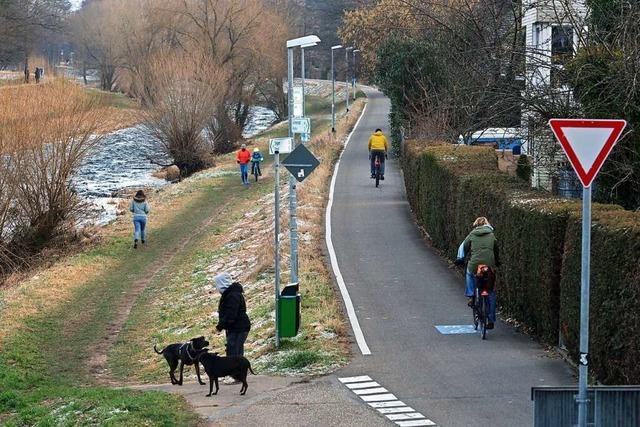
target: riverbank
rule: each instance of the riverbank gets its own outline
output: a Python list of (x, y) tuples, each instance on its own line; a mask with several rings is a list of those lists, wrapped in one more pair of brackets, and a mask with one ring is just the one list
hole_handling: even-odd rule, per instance
[[(173, 340), (183, 341), (202, 332), (212, 339), (212, 348), (220, 349), (222, 338), (212, 336), (217, 295), (208, 293), (212, 288), (207, 279), (219, 269), (234, 270), (243, 278), (255, 329), (247, 346), (258, 367), (276, 366), (280, 372), (293, 368), (299, 374), (319, 372), (346, 361), (348, 344), (341, 331), (340, 307), (322, 259), (321, 240), (310, 234), (316, 226), (313, 218), (323, 216), (314, 207), (324, 204), (321, 187), (328, 177), (320, 172), (340, 150), (340, 140), (322, 139), (312, 148), (324, 163), (315, 174), (319, 182), (301, 185), (300, 231), (310, 243), (302, 245), (301, 263), (303, 282), (303, 330), (300, 338), (287, 342), (282, 358), (268, 359), (273, 350), (269, 338), (273, 306), (269, 278), (272, 269), (269, 263), (270, 232), (268, 199), (274, 185), (267, 166), (263, 181), (245, 188), (240, 185), (233, 156), (224, 156), (215, 169), (202, 172), (178, 184), (161, 189), (149, 197), (153, 208), (148, 245), (137, 252), (131, 249), (129, 220), (122, 218), (100, 231), (100, 242), (79, 254), (63, 258), (40, 270), (31, 278), (0, 292), (3, 320), (0, 332), (0, 423), (11, 425), (50, 423), (193, 425), (199, 422), (182, 399), (160, 393), (110, 389), (110, 385), (143, 381), (167, 381), (166, 363), (150, 348), (157, 342), (163, 345)], [(326, 136), (326, 120), (321, 119), (315, 129)], [(255, 141), (264, 147), (266, 140)], [(305, 198), (313, 203), (305, 206)]]

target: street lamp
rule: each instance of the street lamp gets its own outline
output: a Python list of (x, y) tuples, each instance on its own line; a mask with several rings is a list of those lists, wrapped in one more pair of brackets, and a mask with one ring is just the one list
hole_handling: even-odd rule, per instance
[(352, 53), (353, 55), (353, 64), (352, 73), (353, 79), (352, 81), (353, 97), (354, 102), (356, 99), (356, 53), (360, 52), (360, 50), (358, 49), (354, 49)]
[(332, 118), (332, 132), (334, 133), (336, 132), (335, 127), (335, 83), (334, 60), (334, 51), (343, 47), (342, 45), (336, 45), (331, 47), (331, 66), (332, 88), (332, 102), (331, 106)]
[(349, 51), (353, 51), (354, 47), (348, 47), (346, 48), (345, 49), (345, 56), (346, 70), (345, 74), (346, 92), (346, 111), (348, 114), (349, 110), (349, 57)]
[[(294, 76), (293, 59), (293, 50), (297, 47), (302, 48), (302, 67), (303, 95), (304, 93), (304, 48), (315, 46), (320, 42), (319, 36), (310, 35), (286, 41), (288, 62), (288, 89), (287, 93), (288, 97), (288, 136), (295, 142), (292, 125), (294, 104), (293, 93), (293, 80)], [(295, 179), (292, 175), (289, 175), (289, 184), (290, 243), (291, 255), (290, 259), (291, 267), (291, 282), (294, 283), (298, 281), (298, 248), (297, 225), (297, 203)], [(279, 198), (277, 185), (276, 183), (275, 199), (276, 197), (275, 210), (275, 275), (276, 317), (275, 321), (276, 325), (276, 347), (278, 347), (280, 342), (280, 336), (278, 328), (279, 317), (280, 279), (279, 229)], [(279, 174), (278, 165), (278, 154), (276, 154), (276, 174)], [(304, 110), (304, 94), (303, 96), (303, 112)]]

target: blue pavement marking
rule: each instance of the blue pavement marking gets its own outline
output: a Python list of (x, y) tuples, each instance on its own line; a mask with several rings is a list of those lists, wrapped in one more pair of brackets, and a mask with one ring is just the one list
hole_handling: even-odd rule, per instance
[(435, 327), (440, 333), (445, 335), (460, 334), (472, 334), (479, 333), (479, 330), (475, 329), (474, 325), (436, 325)]

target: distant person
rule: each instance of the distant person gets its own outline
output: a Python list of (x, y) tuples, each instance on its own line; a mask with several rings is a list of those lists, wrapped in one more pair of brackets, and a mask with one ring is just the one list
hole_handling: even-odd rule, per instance
[(38, 67), (36, 67), (34, 74), (34, 76), (36, 84), (38, 84), (40, 81), (42, 74), (42, 69)]
[(388, 146), (388, 142), (381, 129), (377, 128), (369, 139), (368, 146), (370, 162), (371, 178), (375, 178), (375, 164), (377, 158), (380, 165), (380, 179), (384, 181), (385, 163), (385, 159), (387, 156)]
[(28, 67), (29, 66), (25, 66), (24, 71), (24, 83), (26, 83), (28, 84), (30, 80), (30, 71)]
[(139, 190), (135, 195), (130, 205), (130, 210), (133, 214), (134, 234), (134, 249), (137, 249), (139, 240), (144, 246), (146, 239), (146, 235), (145, 228), (146, 230), (147, 217), (150, 211), (149, 205), (143, 190)]
[[(218, 324), (215, 326), (217, 331), (225, 331), (226, 335), (226, 356), (231, 357), (244, 356), (244, 345), (251, 327), (250, 319), (247, 314), (246, 302), (243, 293), (243, 288), (239, 282), (234, 282), (229, 273), (224, 272), (214, 277), (214, 281), (217, 289), (221, 295), (218, 306)], [(231, 377), (224, 381), (227, 385), (235, 382)]]
[(258, 147), (254, 148), (253, 153), (251, 158), (251, 162), (252, 166), (251, 171), (252, 174), (256, 174), (257, 172), (257, 176), (261, 176), (262, 176), (261, 172), (260, 163), (264, 161), (264, 158)]
[(243, 184), (247, 185), (249, 184), (248, 175), (248, 165), (251, 160), (251, 153), (246, 149), (246, 144), (242, 144), (240, 149), (237, 153), (237, 162), (240, 166), (241, 179)]
[[(457, 257), (457, 263), (463, 264), (465, 257), (469, 259), (465, 273), (465, 279), (466, 285), (465, 294), (468, 298), (468, 305), (473, 306), (475, 291), (477, 284), (476, 274), (480, 265), (486, 265), (495, 273), (496, 268), (499, 264), (499, 258), (497, 241), (494, 234), (494, 229), (489, 222), (486, 217), (478, 217), (473, 224), (473, 229), (460, 246)], [(495, 289), (491, 288), (489, 292), (488, 322), (487, 329), (493, 329), (496, 318), (496, 303), (497, 298)]]

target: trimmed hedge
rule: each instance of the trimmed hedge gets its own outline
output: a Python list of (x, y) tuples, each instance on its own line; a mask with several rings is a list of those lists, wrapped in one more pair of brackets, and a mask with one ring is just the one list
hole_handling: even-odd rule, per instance
[[(572, 356), (576, 356), (579, 316), (581, 202), (551, 197), (548, 193), (532, 190), (523, 180), (498, 172), (495, 151), (489, 148), (461, 146), (448, 144), (430, 145), (416, 141), (407, 141), (403, 164), (408, 199), (420, 224), (424, 227), (434, 246), (451, 259), (455, 258), (458, 246), (468, 233), (475, 218), (486, 215), (495, 227), (502, 263), (498, 276), (499, 302), (504, 314), (526, 324), (534, 334), (545, 343), (557, 344), (560, 330)], [(595, 319), (608, 319), (593, 325), (591, 344), (592, 364), (602, 381), (640, 382), (640, 368), (633, 366), (632, 360), (640, 360), (639, 336), (640, 314), (633, 316), (617, 311), (617, 307), (640, 306), (640, 272), (638, 265), (640, 238), (640, 214), (625, 211), (614, 205), (594, 205), (593, 216), (596, 223), (592, 246), (592, 313)], [(615, 369), (611, 367), (612, 352), (620, 356), (620, 362)], [(624, 329), (614, 333), (611, 329), (613, 323)], [(625, 217), (626, 228), (616, 226)], [(611, 374), (611, 369), (625, 374)], [(605, 255), (598, 261), (600, 251)], [(628, 250), (626, 258), (620, 255)], [(611, 275), (609, 269), (617, 269)]]
[[(606, 384), (639, 384), (640, 378), (640, 214), (636, 212), (616, 211), (612, 212), (594, 212), (591, 243), (590, 310), (590, 364), (599, 380)], [(562, 270), (560, 323), (563, 338), (573, 358), (577, 358), (579, 341), (581, 250), (581, 217), (573, 214), (568, 221)]]

